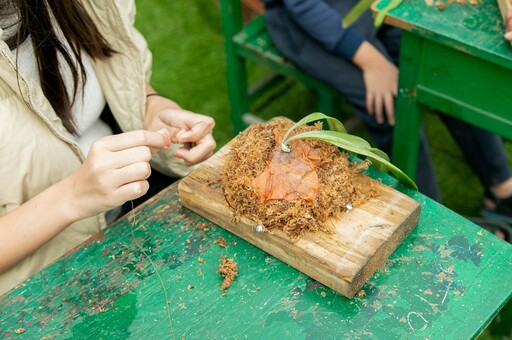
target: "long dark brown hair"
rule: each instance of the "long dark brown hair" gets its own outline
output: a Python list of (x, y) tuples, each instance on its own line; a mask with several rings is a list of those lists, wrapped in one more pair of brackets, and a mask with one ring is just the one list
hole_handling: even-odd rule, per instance
[[(0, 10), (2, 19), (16, 15), (19, 19), (15, 24), (18, 28), (17, 33), (6, 41), (12, 50), (29, 37), (32, 39), (43, 91), (66, 128), (76, 136), (77, 130), (73, 120), (71, 109), (79, 89), (85, 84), (86, 78), (85, 69), (81, 58), (83, 51), (94, 59), (105, 59), (111, 57), (115, 52), (99, 31), (81, 3), (75, 0), (0, 0)], [(71, 94), (67, 92), (57, 57), (59, 53), (71, 70), (73, 79), (73, 89)], [(55, 33), (55, 23), (59, 26), (71, 49), (66, 49)], [(80, 78), (84, 83), (79, 84)], [(54, 22), (51, 15), (53, 13)]]

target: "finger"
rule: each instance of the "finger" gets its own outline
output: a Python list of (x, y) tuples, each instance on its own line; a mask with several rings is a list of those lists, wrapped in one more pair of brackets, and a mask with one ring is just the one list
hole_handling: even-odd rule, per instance
[(170, 134), (169, 134), (168, 130), (164, 129), (162, 129), (157, 132), (161, 134), (162, 134), (164, 138), (165, 142), (165, 147), (169, 147), (171, 144)]
[(188, 129), (182, 129), (175, 131), (175, 135), (171, 136), (171, 140), (177, 143), (182, 143), (195, 142), (202, 139), (206, 136), (212, 133), (214, 124), (212, 119), (207, 120), (202, 120), (193, 125)]
[(191, 151), (186, 149), (180, 149), (175, 153), (175, 157), (183, 159), (185, 164), (188, 166), (192, 166), (200, 163), (206, 160), (212, 156), (214, 152), (205, 153), (201, 153), (200, 157), (197, 157), (193, 156)]
[(159, 117), (162, 122), (169, 126), (175, 127), (175, 128), (188, 130), (197, 124), (202, 123), (208, 126), (211, 131), (215, 124), (214, 118), (200, 114), (185, 110), (173, 110), (167, 109), (159, 112)]
[(112, 163), (112, 168), (118, 169), (134, 163), (141, 162), (149, 162), (152, 157), (152, 152), (150, 148), (146, 146), (139, 146), (115, 152), (113, 152), (110, 156)]
[(151, 175), (151, 165), (147, 162), (136, 162), (115, 170), (111, 172), (111, 179), (113, 187), (118, 188), (129, 183), (145, 180)]
[(380, 124), (384, 123), (384, 119), (382, 109), (383, 111), (383, 104), (381, 96), (376, 96), (374, 102), (375, 117), (376, 119), (378, 124)]
[(118, 201), (120, 205), (128, 201), (133, 200), (139, 198), (148, 192), (149, 188), (149, 184), (147, 180), (140, 180), (142, 181), (137, 181), (124, 184), (115, 190), (114, 194)]
[(199, 140), (205, 136), (208, 132), (206, 131), (205, 130), (203, 126), (204, 124), (201, 122), (192, 127), (190, 130), (181, 129), (176, 131), (173, 141), (174, 139), (176, 143), (186, 143), (193, 142)]
[(375, 114), (374, 113), (373, 109), (374, 105), (374, 97), (372, 93), (368, 93), (367, 91), (366, 98), (366, 106), (367, 112), (371, 115)]
[(215, 141), (212, 135), (208, 135), (202, 140), (191, 148), (184, 147), (177, 150), (174, 155), (175, 157), (180, 158), (184, 160), (186, 164), (191, 165), (199, 163), (207, 159), (212, 155), (216, 145)]
[(395, 125), (395, 108), (394, 97), (390, 95), (384, 98), (385, 100), (385, 104), (384, 102), (386, 114), (388, 124), (392, 126)]
[(213, 155), (213, 148), (205, 143), (195, 145), (195, 146), (191, 148), (184, 147), (176, 151), (174, 156), (183, 159), (187, 165), (194, 165), (199, 163), (207, 159)]
[(156, 132), (152, 132), (145, 130), (136, 130), (115, 135), (105, 137), (94, 143), (92, 147), (102, 147), (110, 151), (118, 151), (139, 146), (147, 146), (152, 148), (161, 149), (166, 147), (169, 143), (163, 133)]

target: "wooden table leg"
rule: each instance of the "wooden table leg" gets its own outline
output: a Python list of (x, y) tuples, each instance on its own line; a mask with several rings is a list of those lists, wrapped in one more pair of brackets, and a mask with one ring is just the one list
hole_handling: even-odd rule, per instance
[(417, 102), (416, 95), (416, 85), (420, 67), (422, 42), (420, 38), (408, 32), (403, 31), (402, 36), (400, 62), (400, 68), (399, 85), (396, 110), (396, 124), (394, 130), (394, 138), (392, 154), (393, 163), (401, 169), (413, 179), (415, 179), (417, 171), (417, 165), (420, 135), (423, 113), (423, 107)]

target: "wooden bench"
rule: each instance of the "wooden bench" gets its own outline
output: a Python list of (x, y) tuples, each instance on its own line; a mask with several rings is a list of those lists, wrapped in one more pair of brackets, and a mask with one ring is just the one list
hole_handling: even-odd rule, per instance
[[(228, 92), (231, 108), (231, 117), (234, 135), (243, 130), (247, 127), (251, 113), (251, 104), (263, 95), (267, 93), (285, 80), (293, 79), (303, 84), (318, 94), (318, 101), (317, 110), (328, 115), (335, 115), (339, 97), (339, 93), (331, 87), (301, 71), (284, 58), (274, 45), (266, 29), (264, 13), (254, 16), (245, 24), (242, 15), (244, 11), (240, 0), (221, 0), (221, 17), (225, 40)], [(249, 83), (246, 64), (247, 61), (265, 66), (270, 72), (266, 76)], [(246, 10), (251, 6), (245, 5)]]

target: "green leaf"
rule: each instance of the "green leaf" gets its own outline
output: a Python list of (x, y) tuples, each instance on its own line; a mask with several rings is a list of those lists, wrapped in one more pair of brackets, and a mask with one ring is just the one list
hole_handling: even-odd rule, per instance
[[(360, 0), (347, 14), (343, 19), (341, 23), (343, 28), (347, 28), (357, 21), (364, 12), (369, 9), (375, 0)], [(382, 24), (384, 19), (388, 12), (394, 9), (400, 5), (403, 0), (390, 0), (387, 6), (385, 6), (382, 10), (378, 11), (374, 21), (374, 26), (379, 28)]]
[(312, 122), (324, 119), (327, 121), (330, 130), (338, 131), (342, 132), (346, 132), (344, 125), (338, 120), (336, 118), (330, 117), (322, 113), (318, 112), (314, 112), (306, 116), (292, 126), (287, 132), (283, 138), (282, 144), (288, 145), (288, 137), (292, 131), (301, 126)]
[(334, 118), (326, 116), (326, 118), (325, 118), (328, 124), (329, 130), (334, 131), (336, 131), (346, 133), (347, 131), (343, 124), (338, 120)]
[(380, 156), (382, 158), (387, 159), (385, 160), (390, 161), (389, 157), (386, 153), (381, 150), (377, 148), (371, 148), (371, 151), (376, 154)]
[(388, 5), (378, 12), (374, 21), (374, 26), (379, 28), (382, 24), (386, 15), (392, 10), (399, 6), (402, 2), (404, 0), (391, 0), (388, 4)]
[(309, 138), (321, 140), (331, 143), (335, 142), (347, 144), (345, 145), (349, 146), (353, 146), (357, 148), (364, 149), (368, 149), (372, 148), (370, 144), (364, 139), (360, 137), (346, 133), (332, 131), (318, 130), (310, 131), (295, 135), (289, 138), (287, 142), (290, 142), (297, 139), (305, 138)]
[(336, 131), (320, 131), (310, 131), (298, 134), (291, 137), (287, 140), (287, 143), (297, 139), (312, 139), (325, 141), (338, 147), (344, 150), (367, 158), (372, 161), (372, 164), (380, 170), (385, 169), (391, 171), (400, 182), (417, 190), (417, 186), (414, 181), (407, 176), (404, 172), (390, 162), (388, 155), (378, 149), (371, 147), (367, 141), (359, 137), (342, 132)]
[(346, 14), (341, 23), (343, 28), (347, 28), (357, 21), (362, 14), (368, 9), (375, 0), (361, 0)]

